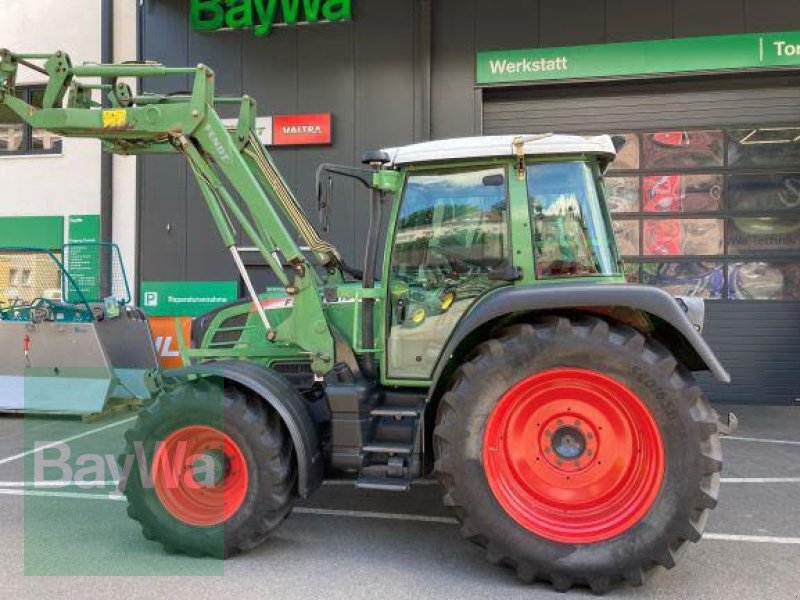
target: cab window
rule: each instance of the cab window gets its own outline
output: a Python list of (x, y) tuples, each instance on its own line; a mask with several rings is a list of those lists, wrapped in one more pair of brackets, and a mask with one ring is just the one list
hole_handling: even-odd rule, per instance
[(597, 187), (599, 180), (591, 164), (579, 161), (535, 163), (527, 168), (527, 188), (533, 228), (535, 258), (537, 277), (541, 279), (547, 278), (612, 275), (619, 271), (614, 242), (610, 235), (610, 223)]
[(507, 191), (505, 167), (461, 170), (427, 171), (409, 176), (397, 221), (390, 273), (391, 313), (387, 373), (390, 378), (428, 379), (447, 339), (463, 314), (474, 300), (501, 283), (489, 276), (493, 270), (504, 267), (507, 259)]

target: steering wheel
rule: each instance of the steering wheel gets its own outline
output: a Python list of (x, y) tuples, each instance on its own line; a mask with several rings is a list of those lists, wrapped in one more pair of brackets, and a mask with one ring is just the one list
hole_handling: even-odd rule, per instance
[(468, 274), (473, 271), (475, 266), (467, 261), (462, 257), (446, 248), (440, 247), (432, 248), (432, 254), (441, 256), (446, 262), (450, 272), (455, 275), (455, 278), (462, 274)]

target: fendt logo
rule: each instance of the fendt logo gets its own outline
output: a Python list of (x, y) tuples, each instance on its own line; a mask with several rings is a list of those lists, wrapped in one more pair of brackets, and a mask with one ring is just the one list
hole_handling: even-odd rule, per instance
[(209, 137), (220, 159), (224, 162), (230, 162), (230, 156), (220, 138), (217, 134), (213, 129), (210, 124), (205, 126), (205, 130)]
[(225, 0), (191, 0), (190, 15), (192, 27), (199, 31), (212, 31), (222, 29), (253, 29), (256, 36), (265, 36), (270, 34), (275, 26), (285, 26), (303, 23), (335, 22), (352, 20), (352, 0), (239, 0), (235, 1)]

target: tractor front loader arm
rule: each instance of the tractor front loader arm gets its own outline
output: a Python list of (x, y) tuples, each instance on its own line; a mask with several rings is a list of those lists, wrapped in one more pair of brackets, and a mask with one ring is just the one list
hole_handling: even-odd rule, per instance
[[(221, 97), (215, 95), (215, 73), (203, 63), (194, 68), (172, 68), (149, 62), (139, 63), (74, 65), (67, 54), (60, 51), (53, 54), (17, 54), (0, 49), (0, 123), (23, 123), (67, 137), (101, 139), (105, 151), (120, 154), (183, 153), (199, 186), (211, 216), (240, 273), (270, 342), (295, 345), (309, 355), (314, 372), (321, 377), (334, 365), (334, 340), (326, 319), (320, 291), (321, 278), (296, 241), (295, 235), (310, 248), (330, 275), (341, 275), (341, 259), (336, 249), (318, 235), (258, 138), (255, 127), (256, 103), (251, 97)], [(294, 301), (291, 315), (277, 327), (271, 324), (240, 257), (237, 242), (237, 226), (248, 237)], [(191, 92), (169, 95), (144, 93), (135, 96), (123, 78), (165, 77), (175, 75), (195, 75)], [(16, 81), (19, 68), (33, 69), (48, 78), (41, 106), (30, 105), (16, 95)], [(218, 116), (216, 105), (233, 103), (240, 106), (239, 120), (231, 128)], [(93, 97), (98, 91), (106, 97), (106, 108)], [(86, 78), (101, 81), (87, 84)]]

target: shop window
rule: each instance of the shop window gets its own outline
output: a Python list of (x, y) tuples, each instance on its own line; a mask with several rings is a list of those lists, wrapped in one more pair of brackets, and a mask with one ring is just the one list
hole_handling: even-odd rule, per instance
[(714, 130), (696, 131), (678, 130), (674, 131), (664, 131), (644, 134), (643, 145), (643, 167), (649, 169), (694, 169), (723, 166), (724, 152), (723, 132)]
[(723, 254), (724, 220), (720, 219), (646, 219), (643, 225), (643, 254), (647, 256), (675, 256), (698, 255), (704, 256), (719, 255)]
[(731, 175), (728, 180), (727, 194), (728, 198), (728, 208), (733, 211), (795, 211), (800, 210), (800, 172), (791, 174), (759, 174)]
[(729, 265), (728, 278), (728, 297), (732, 299), (778, 300), (800, 300), (800, 262), (790, 263), (766, 262), (738, 262)]
[(728, 253), (733, 255), (775, 253), (800, 253), (800, 215), (785, 216), (755, 217), (733, 217), (729, 219), (727, 241)]
[(639, 269), (640, 265), (635, 263), (626, 263), (624, 267), (624, 271), (625, 277), (627, 282), (633, 284), (638, 284), (640, 281), (640, 276)]
[(729, 165), (733, 167), (767, 167), (796, 166), (800, 161), (800, 128), (794, 127), (782, 128), (736, 129), (730, 131), (728, 137), (728, 147)]
[(606, 178), (606, 197), (609, 208), (612, 213), (622, 213), (639, 212), (640, 182), (639, 177), (610, 177)]
[(721, 207), (723, 191), (723, 178), (722, 174), (700, 175), (672, 175), (656, 175), (644, 177), (642, 186), (643, 196), (642, 206), (644, 212), (664, 213), (697, 212), (718, 211)]
[(658, 286), (676, 295), (693, 295), (713, 300), (800, 300), (800, 126), (712, 129), (686, 129), (626, 134), (627, 150), (612, 164), (606, 182), (606, 197), (614, 219), (614, 231), (621, 254), (625, 257), (627, 281)]
[(641, 282), (645, 284), (658, 286), (676, 296), (694, 296), (709, 299), (719, 299), (724, 297), (725, 283), (724, 264), (717, 262), (699, 262), (649, 263), (643, 263)]
[(625, 137), (625, 144), (616, 157), (612, 164), (609, 166), (609, 170), (637, 170), (640, 166), (640, 148), (639, 135), (635, 133), (628, 133), (624, 134), (613, 134), (617, 136)]
[[(27, 155), (60, 154), (62, 150), (62, 137), (47, 131), (39, 129), (33, 129), (29, 126), (24, 124), (0, 124), (0, 155)], [(44, 88), (23, 87), (17, 89), (17, 96), (33, 106), (41, 107), (44, 93)]]
[(619, 251), (622, 256), (638, 256), (640, 252), (640, 229), (638, 220), (615, 220), (613, 223), (613, 228)]

